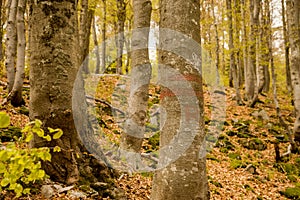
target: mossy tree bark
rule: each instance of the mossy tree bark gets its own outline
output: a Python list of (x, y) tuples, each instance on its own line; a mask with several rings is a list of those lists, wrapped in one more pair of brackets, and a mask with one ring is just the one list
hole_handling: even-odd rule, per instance
[[(110, 172), (102, 173), (108, 168), (86, 153), (86, 150), (78, 136), (74, 122), (72, 107), (72, 93), (73, 86), (78, 70), (80, 55), (78, 44), (77, 13), (77, 0), (71, 0), (55, 1), (49, 0), (37, 1), (29, 0), (30, 11), (29, 16), (30, 38), (30, 82), (31, 86), (30, 95), (30, 120), (39, 119), (43, 122), (43, 127), (61, 128), (63, 131), (63, 135), (60, 139), (47, 142), (37, 137), (35, 137), (32, 143), (32, 147), (41, 147), (46, 146), (52, 148), (55, 146), (60, 146), (62, 151), (58, 153), (52, 153), (52, 158), (51, 162), (43, 163), (43, 167), (53, 180), (70, 184), (72, 184), (80, 180), (93, 182), (99, 180), (103, 181), (106, 178), (110, 176)], [(86, 102), (80, 102), (79, 109), (83, 108)], [(84, 123), (88, 120), (83, 118), (80, 122)], [(82, 110), (83, 117), (86, 111)], [(87, 128), (85, 131), (92, 130)], [(81, 81), (82, 85), (83, 90), (83, 81)]]

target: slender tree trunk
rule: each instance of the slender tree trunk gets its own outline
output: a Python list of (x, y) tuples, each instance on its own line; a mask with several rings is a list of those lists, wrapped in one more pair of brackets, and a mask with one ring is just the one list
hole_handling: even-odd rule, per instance
[(256, 82), (256, 48), (257, 34), (259, 22), (258, 17), (259, 19), (259, 0), (250, 0), (250, 34), (249, 49), (248, 66), (246, 76), (248, 80), (248, 87), (246, 87), (246, 91), (247, 99), (249, 100), (253, 100), (255, 94)]
[(122, 150), (126, 150), (127, 154), (127, 158), (132, 165), (133, 170), (139, 169), (139, 157), (144, 136), (145, 127), (145, 123), (147, 119), (148, 95), (148, 89), (151, 77), (151, 71), (152, 71), (148, 53), (148, 39), (150, 27), (151, 14), (152, 8), (150, 0), (134, 0), (133, 3), (134, 17), (132, 41), (132, 59), (131, 82), (129, 102), (128, 111), (127, 109), (128, 117), (124, 125), (124, 134), (122, 134), (121, 147)]
[(16, 22), (16, 16), (17, 10), (18, 0), (12, 0), (9, 9), (8, 16), (6, 38), (7, 36), (6, 43), (6, 61), (5, 66), (6, 64), (6, 69), (8, 85), (8, 92), (11, 92), (14, 83), (15, 77), (15, 62), (17, 47), (17, 41)]
[[(246, 13), (247, 5), (247, 1), (245, 0), (241, 0), (242, 8), (241, 7), (242, 17), (242, 36), (243, 54), (243, 59), (244, 69), (243, 67), (244, 73), (245, 87), (245, 91), (251, 90), (250, 89), (250, 80), (247, 76), (249, 68), (248, 62), (249, 58), (248, 51), (249, 53), (248, 42), (247, 25)], [(247, 96), (246, 94), (246, 98), (247, 100)]]
[(98, 74), (100, 73), (100, 53), (98, 43), (97, 35), (96, 24), (95, 22), (96, 18), (94, 17), (92, 21), (92, 32), (95, 49), (96, 59), (96, 66), (95, 73)]
[(262, 35), (264, 47), (263, 50), (262, 60), (264, 68), (264, 73), (265, 83), (263, 88), (263, 92), (268, 92), (270, 89), (270, 78), (269, 63), (270, 59), (269, 56), (273, 55), (268, 52), (272, 50), (268, 43), (269, 42), (268, 39), (270, 34), (272, 34), (272, 30), (271, 26), (272, 22), (271, 17), (270, 2), (269, 0), (265, 0), (264, 5), (264, 14), (263, 21), (265, 22), (264, 25), (263, 30), (265, 34), (266, 35)]
[(94, 10), (89, 8), (89, 1), (87, 0), (82, 0), (81, 3), (80, 23), (79, 34), (80, 55), (80, 60), (78, 61), (83, 64), (84, 68), (83, 68), (85, 73), (89, 73), (88, 65), (89, 61), (88, 54), (89, 56), (89, 48), (90, 40), (91, 26), (94, 13)]
[(128, 29), (127, 33), (128, 31), (128, 36), (125, 38), (128, 38), (124, 40), (126, 48), (127, 54), (127, 59), (125, 69), (126, 74), (128, 74), (130, 69), (132, 57), (131, 59), (131, 44), (132, 40), (131, 42), (130, 32), (132, 29), (132, 17), (128, 19), (128, 28), (126, 29)]
[(286, 75), (286, 82), (288, 93), (291, 94), (292, 92), (291, 74), (290, 69), (289, 51), (289, 42), (287, 26), (286, 17), (285, 0), (281, 0), (282, 11), (282, 15), (283, 31), (284, 41), (285, 57)]
[[(207, 181), (206, 172), (204, 131), (203, 114), (203, 102), (202, 79), (200, 70), (201, 64), (200, 60), (201, 56), (199, 28), (200, 14), (200, 8), (199, 1), (187, 0), (179, 0), (175, 2), (171, 0), (162, 0), (160, 6), (161, 11), (160, 20), (159, 72), (161, 85), (161, 105), (164, 109), (166, 118), (165, 123), (160, 133), (160, 149), (159, 166), (163, 167), (157, 171), (154, 176), (152, 192), (152, 199), (159, 200), (175, 200), (200, 199), (204, 200), (208, 199)], [(178, 155), (176, 152), (190, 140), (192, 140), (186, 151)], [(189, 56), (193, 64), (184, 59), (180, 53)], [(187, 125), (181, 121), (181, 117), (191, 120)], [(186, 79), (190, 87), (186, 88), (184, 84)], [(186, 37), (178, 37), (179, 33), (184, 34)], [(192, 98), (196, 99), (192, 103), (188, 103)], [(186, 108), (181, 113), (181, 105)], [(191, 94), (195, 91), (195, 97)], [(180, 127), (188, 125), (186, 128)], [(191, 110), (195, 115), (192, 116)], [(175, 145), (176, 141), (180, 144)], [(191, 37), (193, 40), (190, 44)], [(179, 157), (176, 159), (172, 156)], [(199, 120), (197, 117), (199, 113)]]
[(106, 65), (106, 27), (107, 19), (106, 21), (107, 15), (106, 17), (107, 13), (106, 0), (102, 0), (103, 4), (103, 16), (102, 29), (102, 33), (101, 38), (102, 36), (101, 51), (101, 70), (99, 71), (103, 72), (105, 71)]
[(232, 4), (231, 0), (226, 0), (227, 12), (227, 16), (229, 21), (228, 25), (229, 31), (228, 29), (229, 35), (229, 42), (230, 60), (230, 71), (232, 71), (234, 88), (235, 88), (236, 92), (236, 100), (238, 105), (241, 105), (242, 103), (241, 97), (240, 94), (239, 86), (238, 73), (236, 64), (235, 59), (235, 50), (233, 38), (233, 27), (232, 8)]
[(16, 67), (16, 71), (14, 83), (13, 88), (9, 97), (12, 105), (15, 106), (19, 106), (25, 103), (22, 97), (22, 91), (23, 83), (25, 75), (25, 48), (26, 44), (25, 33), (26, 35), (25, 28), (25, 24), (24, 17), (26, 5), (26, 0), (19, 0), (18, 4), (17, 13), (17, 18), (16, 16), (17, 22), (17, 42), (18, 40), (17, 47), (17, 54)]
[[(4, 7), (4, 5), (5, 1), (1, 1), (0, 4), (0, 62), (4, 61), (3, 60), (3, 42), (2, 44), (3, 34), (4, 34), (3, 32), (3, 28), (4, 22), (3, 24), (4, 20), (2, 7), (3, 9)], [(2, 73), (2, 67), (0, 70)], [(1, 64), (0, 66), (2, 66)]]
[(219, 37), (218, 28), (218, 24), (215, 14), (214, 6), (215, 8), (214, 0), (212, 0), (211, 5), (212, 3), (212, 13), (214, 21), (214, 25), (215, 37), (216, 47), (215, 51), (216, 53), (216, 70), (218, 71), (220, 67), (220, 44)]
[[(267, 51), (268, 49), (266, 45), (266, 38), (268, 37), (265, 37), (266, 32), (265, 29), (266, 29), (265, 18), (264, 14), (263, 9), (262, 9), (259, 16), (259, 22), (260, 24), (259, 31), (257, 39), (257, 43), (256, 52), (257, 58), (256, 62), (257, 70), (257, 90), (256, 95), (258, 95), (262, 92), (266, 82), (265, 77), (265, 66), (268, 62), (268, 53)], [(260, 7), (263, 6), (261, 1), (260, 6)]]
[(258, 86), (257, 71), (259, 67), (259, 37), (258, 32), (259, 34), (259, 26), (260, 6), (260, 0), (250, 0), (250, 8), (251, 12), (250, 17), (250, 36), (251, 42), (250, 40), (249, 57), (249, 66), (247, 76), (250, 80), (250, 86), (246, 92), (250, 100), (250, 107), (254, 107), (254, 106), (258, 100)]
[(122, 61), (123, 56), (124, 40), (125, 38), (124, 33), (124, 29), (126, 17), (126, 2), (125, 4), (124, 0), (117, 0), (117, 34), (118, 32), (117, 41), (117, 67), (116, 65), (117, 74), (122, 74), (122, 70), (123, 60)]
[(297, 142), (299, 147), (300, 145), (300, 52), (300, 39), (299, 41), (300, 35), (300, 2), (296, 0), (287, 0), (286, 3), (287, 3), (288, 17), (289, 34), (289, 38), (291, 53), (290, 57), (291, 65), (291, 78), (293, 89), (294, 105), (295, 109), (296, 117), (294, 124), (294, 128), (293, 130), (295, 138), (295, 142)]

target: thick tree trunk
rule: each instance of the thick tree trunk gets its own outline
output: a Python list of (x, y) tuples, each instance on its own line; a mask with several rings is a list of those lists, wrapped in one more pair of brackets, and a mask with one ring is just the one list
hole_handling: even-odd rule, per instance
[(291, 74), (290, 69), (289, 52), (289, 42), (287, 26), (286, 17), (285, 0), (281, 0), (282, 11), (282, 15), (283, 31), (284, 41), (285, 57), (286, 75), (286, 81), (287, 89), (290, 95), (292, 93), (292, 89)]
[(26, 0), (20, 0), (18, 3), (17, 14), (17, 18), (16, 16), (17, 22), (17, 38), (18, 43), (17, 48), (17, 52), (16, 71), (15, 78), (13, 88), (9, 97), (12, 105), (15, 106), (19, 106), (25, 103), (22, 97), (22, 91), (23, 83), (25, 75), (25, 48), (26, 44), (25, 33), (26, 35), (25, 28), (25, 24), (24, 17), (26, 5)]
[[(55, 181), (64, 182), (68, 184), (72, 184), (78, 181), (81, 176), (83, 181), (95, 181), (106, 178), (102, 170), (107, 168), (101, 165), (87, 154), (83, 154), (86, 150), (83, 145), (77, 134), (73, 118), (72, 105), (73, 86), (79, 66), (79, 59), (77, 20), (77, 1), (64, 0), (64, 1), (36, 1), (30, 0), (29, 24), (30, 28), (30, 45), (31, 49), (30, 56), (30, 82), (31, 86), (30, 93), (30, 120), (39, 119), (43, 122), (43, 127), (61, 128), (63, 131), (63, 135), (60, 139), (47, 142), (37, 137), (35, 137), (32, 143), (32, 147), (41, 147), (45, 146), (49, 147), (60, 146), (62, 151), (58, 153), (51, 152), (52, 158), (51, 162), (43, 163), (43, 167), (48, 175)], [(78, 109), (83, 109), (85, 101), (77, 105)], [(85, 115), (86, 111), (82, 111), (81, 115)], [(85, 132), (91, 130), (86, 127)], [(81, 123), (86, 122), (81, 119)], [(94, 136), (93, 132), (90, 137)]]
[[(129, 102), (128, 111), (127, 109), (128, 117), (124, 125), (124, 134), (122, 134), (121, 149), (126, 151), (136, 153), (134, 154), (129, 153), (125, 156), (140, 155), (142, 143), (144, 137), (145, 125), (147, 118), (148, 96), (148, 89), (151, 77), (151, 71), (152, 71), (148, 53), (148, 39), (150, 27), (151, 14), (152, 8), (150, 0), (134, 0), (133, 3), (134, 17), (132, 41), (132, 59), (131, 82)], [(134, 159), (138, 159), (140, 158), (135, 156), (133, 157), (128, 157), (129, 161), (132, 165), (133, 170), (137, 170), (139, 167), (138, 160), (131, 160)]]
[[(208, 199), (205, 154), (205, 147), (203, 115), (203, 98), (200, 55), (201, 51), (200, 46), (200, 27), (199, 23), (200, 19), (200, 5), (199, 1), (187, 0), (179, 0), (175, 2), (171, 0), (162, 0), (160, 5), (161, 15), (160, 21), (159, 72), (161, 86), (161, 102), (165, 115), (165, 122), (160, 133), (160, 151), (159, 164), (162, 168), (155, 172), (152, 191), (152, 199), (159, 200), (167, 200)], [(184, 146), (188, 149), (183, 151)], [(180, 37), (180, 33), (185, 35)], [(185, 58), (189, 55), (189, 59)]]
[(7, 26), (6, 38), (7, 36), (6, 43), (6, 61), (5, 63), (7, 76), (8, 86), (8, 92), (11, 92), (14, 83), (15, 77), (15, 62), (17, 47), (17, 41), (16, 22), (16, 16), (17, 10), (18, 0), (12, 0), (9, 8)]
[(294, 130), (293, 128), (295, 138), (295, 142), (297, 142), (299, 147), (300, 145), (300, 39), (299, 41), (300, 35), (300, 2), (297, 0), (286, 0), (287, 4), (288, 16), (289, 34), (289, 38), (291, 53), (291, 60), (290, 58), (291, 64), (291, 78), (293, 89), (294, 105), (295, 109), (296, 117), (294, 124)]
[(124, 1), (125, 0), (117, 0), (117, 34), (118, 32), (117, 39), (117, 64), (116, 66), (117, 74), (122, 74), (122, 70), (123, 60), (122, 61), (123, 56), (124, 40), (125, 38), (124, 33), (124, 29), (126, 17), (126, 5)]

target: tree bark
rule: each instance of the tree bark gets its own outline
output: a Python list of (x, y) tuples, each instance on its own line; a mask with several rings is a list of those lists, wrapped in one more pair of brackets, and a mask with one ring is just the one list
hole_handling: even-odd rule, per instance
[(290, 47), (291, 51), (290, 57), (291, 65), (291, 78), (293, 89), (294, 105), (296, 116), (296, 120), (295, 118), (293, 133), (294, 131), (295, 140), (298, 144), (298, 148), (300, 145), (300, 52), (300, 39), (299, 41), (300, 35), (300, 2), (296, 0), (288, 0), (286, 1), (287, 5), (287, 10), (290, 12), (287, 12), (288, 16), (289, 36)]
[(15, 62), (17, 47), (17, 41), (16, 22), (16, 16), (17, 10), (18, 0), (12, 0), (9, 8), (7, 25), (7, 29), (6, 38), (7, 36), (6, 43), (6, 48), (7, 46), (6, 53), (6, 61), (5, 63), (7, 76), (8, 86), (8, 92), (11, 92), (14, 83), (15, 77)]
[(25, 75), (25, 48), (26, 44), (25, 33), (26, 35), (25, 28), (25, 24), (24, 17), (26, 5), (26, 0), (20, 0), (18, 3), (17, 14), (17, 18), (16, 16), (17, 22), (17, 39), (18, 43), (17, 48), (17, 53), (16, 70), (14, 83), (13, 88), (9, 97), (12, 105), (15, 106), (19, 106), (25, 103), (22, 97), (22, 91), (23, 83)]
[[(161, 87), (161, 102), (166, 118), (160, 133), (160, 151), (159, 164), (162, 168), (155, 172), (152, 191), (152, 199), (159, 200), (167, 200), (208, 199), (205, 154), (204, 128), (203, 117), (203, 98), (200, 55), (201, 51), (200, 46), (200, 27), (199, 23), (200, 19), (200, 5), (199, 1), (187, 0), (179, 0), (175, 2), (171, 0), (161, 0), (160, 5), (161, 13), (160, 18), (159, 71)], [(174, 152), (181, 150), (181, 145), (185, 146), (186, 142), (192, 140), (187, 149), (182, 154)], [(188, 117), (190, 123), (185, 124), (181, 119), (182, 117), (185, 121)], [(190, 89), (184, 86), (185, 81), (189, 83)], [(184, 56), (179, 54), (190, 56), (190, 59), (184, 59)], [(192, 103), (188, 102), (195, 98), (197, 100)], [(181, 37), (177, 36), (180, 33), (185, 35)], [(181, 110), (181, 106), (185, 107), (186, 109)], [(195, 96), (191, 95), (194, 91)], [(180, 144), (175, 145), (176, 141)]]
[[(30, 120), (41, 119), (46, 132), (46, 127), (59, 128), (63, 129), (63, 135), (60, 139), (47, 142), (35, 136), (32, 142), (32, 147), (42, 147), (46, 146), (52, 148), (55, 146), (61, 146), (62, 152), (51, 152), (52, 156), (51, 162), (46, 162), (42, 165), (46, 172), (50, 176), (52, 180), (72, 184), (80, 180), (87, 181), (104, 181), (111, 175), (103, 173), (107, 168), (86, 153), (86, 150), (78, 136), (73, 117), (72, 105), (73, 85), (78, 71), (80, 50), (78, 49), (77, 10), (76, 12), (77, 0), (49, 1), (37, 1), (30, 0), (29, 26), (30, 28), (30, 82), (31, 86), (30, 93)], [(75, 105), (80, 109), (84, 108), (85, 102)], [(81, 115), (85, 114), (87, 110), (83, 110)], [(90, 133), (91, 141), (94, 134)], [(86, 127), (85, 132), (91, 130)], [(82, 118), (81, 123), (86, 123)]]
[[(2, 41), (3, 37), (3, 30), (4, 20), (2, 7), (3, 8), (5, 4), (5, 1), (1, 1), (0, 4), (0, 62), (4, 61), (3, 60), (3, 45)], [(1, 72), (2, 70), (2, 69), (0, 70)]]
[[(249, 67), (248, 62), (249, 58), (248, 51), (249, 53), (248, 42), (247, 25), (246, 13), (247, 5), (247, 1), (245, 0), (241, 0), (242, 8), (241, 7), (242, 23), (242, 35), (243, 53), (243, 61), (244, 69), (243, 67), (244, 73), (245, 87), (245, 91), (249, 90), (250, 85), (250, 81), (247, 76), (248, 74)], [(246, 94), (246, 98), (247, 100), (247, 96)]]
[(291, 94), (292, 92), (292, 88), (291, 75), (290, 68), (289, 51), (289, 42), (287, 26), (286, 17), (285, 0), (281, 0), (282, 12), (282, 19), (283, 27), (284, 45), (285, 60), (286, 72), (286, 82), (288, 93)]
[(240, 94), (239, 83), (237, 66), (235, 60), (236, 60), (235, 55), (235, 50), (233, 38), (233, 26), (232, 7), (232, 1), (230, 0), (226, 0), (227, 12), (227, 16), (229, 21), (228, 26), (229, 38), (229, 42), (230, 60), (230, 71), (232, 71), (233, 81), (234, 87), (236, 91), (236, 100), (238, 105), (242, 105), (242, 102)]
[[(151, 14), (152, 8), (150, 0), (134, 0), (133, 3), (134, 17), (132, 41), (132, 54), (131, 52), (132, 62), (131, 79), (130, 94), (127, 113), (128, 113), (128, 117), (125, 122), (124, 127), (124, 133), (121, 137), (121, 149), (124, 150), (135, 153), (136, 154), (127, 154), (128, 156), (133, 155), (140, 155), (141, 148), (145, 130), (145, 124), (147, 119), (148, 97), (148, 90), (151, 77), (151, 71), (152, 71), (148, 53), (148, 39), (150, 27)], [(134, 156), (130, 158), (127, 158), (132, 165), (132, 168), (136, 170), (140, 167), (138, 162), (139, 156)]]
[(247, 82), (246, 87), (246, 91), (247, 99), (249, 100), (253, 100), (255, 94), (256, 82), (256, 48), (257, 34), (259, 22), (258, 17), (259, 19), (259, 14), (260, 10), (259, 5), (259, 0), (250, 0), (250, 33), (249, 50), (248, 55), (249, 53), (248, 60), (248, 66), (246, 74)]
[(96, 66), (95, 73), (98, 74), (99, 74), (100, 70), (101, 63), (100, 56), (99, 46), (97, 37), (96, 24), (95, 22), (96, 18), (94, 17), (92, 21), (92, 32), (94, 44), (96, 57)]
[(102, 29), (102, 33), (101, 38), (102, 36), (101, 51), (101, 70), (99, 71), (103, 72), (105, 71), (106, 65), (106, 27), (107, 19), (106, 21), (107, 16), (105, 15), (107, 15), (106, 0), (102, 0), (103, 4), (103, 16)]
[(80, 63), (82, 63), (84, 67), (83, 68), (84, 71), (87, 75), (89, 72), (88, 66), (89, 60), (89, 56), (88, 58), (89, 52), (90, 39), (91, 27), (92, 21), (94, 13), (94, 10), (89, 8), (89, 1), (87, 0), (82, 0), (81, 3), (80, 23), (79, 34), (80, 55)]
[(123, 56), (124, 40), (125, 38), (124, 33), (124, 29), (126, 17), (126, 3), (123, 1), (125, 0), (117, 0), (117, 34), (118, 32), (117, 39), (117, 64), (116, 66), (117, 74), (121, 74), (123, 73), (122, 70), (123, 61), (122, 60)]

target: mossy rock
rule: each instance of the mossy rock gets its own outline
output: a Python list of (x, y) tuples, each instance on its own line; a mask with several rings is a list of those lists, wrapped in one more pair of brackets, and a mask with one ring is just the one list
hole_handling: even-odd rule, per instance
[(212, 160), (218, 162), (219, 162), (221, 161), (212, 155), (211, 154), (207, 154), (206, 159), (208, 160)]
[(0, 135), (0, 141), (3, 142), (8, 142), (13, 141), (21, 137), (22, 136), (21, 129), (22, 128), (12, 126), (8, 126), (10, 127), (1, 130)]
[(232, 159), (241, 160), (241, 155), (238, 153), (229, 153), (228, 156), (231, 160)]
[(297, 177), (294, 175), (287, 175), (287, 178), (292, 182), (297, 182)]
[(20, 106), (19, 113), (24, 115), (29, 116), (29, 109), (27, 107), (23, 106), (21, 108)]
[(267, 149), (267, 145), (261, 140), (257, 138), (253, 138), (255, 139), (242, 139), (238, 140), (238, 143), (242, 145), (245, 148), (251, 150), (257, 150), (262, 151)]
[(237, 135), (237, 132), (230, 130), (225, 133), (229, 136), (233, 136)]
[(257, 137), (249, 133), (245, 132), (246, 133), (238, 132), (237, 135), (237, 137), (242, 138), (250, 138)]
[(290, 199), (299, 200), (300, 198), (300, 188), (298, 187), (293, 187), (295, 188), (288, 187), (290, 188), (286, 188), (285, 191), (280, 191), (280, 194), (285, 196), (286, 197)]
[(152, 149), (156, 150), (159, 146), (160, 133), (158, 132), (156, 133), (151, 137), (148, 139), (148, 144), (152, 146)]
[(242, 160), (232, 159), (230, 163), (230, 167), (233, 169), (242, 168), (246, 168), (247, 165)]
[(224, 135), (220, 135), (217, 142), (215, 146), (218, 148), (224, 148), (228, 150), (234, 150), (235, 148), (235, 147), (230, 141), (228, 137)]

